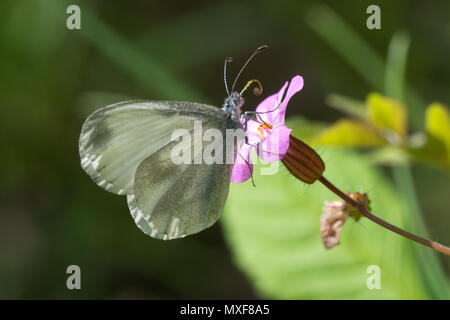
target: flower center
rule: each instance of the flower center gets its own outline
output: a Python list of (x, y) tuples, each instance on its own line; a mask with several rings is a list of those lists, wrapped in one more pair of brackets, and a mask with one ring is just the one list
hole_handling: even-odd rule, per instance
[(271, 132), (271, 130), (273, 127), (271, 124), (267, 123), (263, 123), (258, 127), (259, 137), (262, 140), (268, 136)]

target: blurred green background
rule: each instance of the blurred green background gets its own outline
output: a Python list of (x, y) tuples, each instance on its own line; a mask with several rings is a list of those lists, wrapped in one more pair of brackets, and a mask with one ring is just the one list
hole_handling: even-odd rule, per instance
[[(238, 87), (254, 77), (263, 83), (265, 95), (277, 92), (283, 83), (298, 73), (305, 78), (304, 90), (292, 98), (288, 108), (289, 124), (296, 136), (312, 143), (327, 163), (326, 176), (346, 192), (367, 191), (372, 200), (374, 213), (397, 225), (446, 244), (450, 244), (450, 220), (449, 143), (448, 115), (443, 107), (442, 125), (435, 125), (426, 107), (435, 100), (447, 106), (450, 100), (450, 3), (446, 1), (159, 1), (123, 1), (3, 0), (0, 4), (0, 121), (1, 125), (0, 232), (0, 298), (37, 299), (193, 298), (380, 299), (449, 299), (450, 259), (392, 234), (368, 221), (346, 222), (339, 247), (325, 252), (320, 240), (319, 218), (324, 201), (337, 199), (321, 185), (305, 186), (283, 170), (277, 176), (256, 176), (256, 189), (248, 182), (232, 186), (222, 221), (206, 231), (182, 240), (165, 242), (149, 238), (133, 224), (125, 199), (98, 188), (79, 166), (78, 141), (81, 125), (89, 113), (102, 106), (127, 99), (184, 100), (221, 105), (225, 96), (222, 70), (224, 57), (234, 56), (228, 74), (234, 75), (252, 51), (264, 43), (271, 48), (256, 58), (245, 71)], [(399, 144), (388, 142), (349, 141), (340, 130), (329, 140), (322, 138), (339, 118), (354, 119), (371, 91), (397, 99), (406, 105), (408, 133)], [(72, 264), (81, 266), (82, 290), (66, 289), (66, 267)], [(81, 7), (81, 30), (66, 29), (66, 8), (73, 3)], [(381, 30), (366, 29), (366, 8), (373, 3), (381, 7)], [(367, 266), (378, 265), (381, 270), (381, 290), (367, 290)], [(247, 95), (247, 109), (252, 110), (261, 99)]]

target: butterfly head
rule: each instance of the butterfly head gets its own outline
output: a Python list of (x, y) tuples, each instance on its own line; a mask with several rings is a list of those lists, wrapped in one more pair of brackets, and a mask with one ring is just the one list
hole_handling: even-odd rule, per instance
[(227, 81), (226, 72), (227, 68), (227, 64), (233, 61), (231, 57), (225, 58), (224, 69), (224, 78), (225, 88), (228, 96), (226, 98), (222, 109), (229, 115), (233, 118), (237, 119), (241, 118), (240, 117), (241, 108), (244, 103), (243, 93), (245, 92), (252, 83), (257, 83), (259, 87), (255, 87), (254, 91), (255, 95), (260, 95), (262, 92), (262, 87), (261, 83), (257, 80), (250, 80), (246, 85), (241, 91), (240, 93), (234, 90), (237, 81), (242, 72), (255, 55), (268, 48), (269, 46), (265, 45), (256, 49), (243, 66), (236, 77), (232, 85), (231, 90), (231, 94), (228, 88)]
[(244, 99), (241, 94), (235, 91), (230, 93), (226, 99), (225, 100), (222, 108), (230, 117), (238, 119), (240, 118), (240, 114), (241, 108), (244, 103)]

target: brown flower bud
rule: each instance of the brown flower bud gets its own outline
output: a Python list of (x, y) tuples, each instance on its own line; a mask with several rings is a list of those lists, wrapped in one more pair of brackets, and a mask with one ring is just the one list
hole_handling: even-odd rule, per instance
[(325, 169), (325, 164), (319, 155), (309, 146), (300, 140), (291, 135), (289, 137), (289, 146), (287, 151), (282, 160), (283, 163), (291, 173), (293, 175), (303, 182), (310, 184), (314, 183), (317, 179), (321, 177), (323, 172)]

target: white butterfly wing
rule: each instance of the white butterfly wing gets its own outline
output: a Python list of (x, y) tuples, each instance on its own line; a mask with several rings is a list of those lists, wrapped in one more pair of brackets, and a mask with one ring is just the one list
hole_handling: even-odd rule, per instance
[(197, 103), (170, 101), (131, 101), (119, 103), (102, 108), (89, 115), (82, 128), (79, 143), (79, 151), (81, 159), (81, 166), (98, 185), (108, 191), (118, 194), (132, 194), (136, 170), (139, 164), (145, 159), (162, 148), (170, 142), (172, 133), (175, 129), (184, 128), (192, 131), (194, 120), (208, 121), (214, 119), (219, 123), (225, 123), (226, 116), (221, 109), (211, 106)]
[(167, 240), (179, 238), (202, 231), (215, 223), (221, 215), (228, 193), (232, 168), (231, 164), (174, 164), (170, 155), (175, 141), (147, 158), (138, 166), (135, 177), (134, 188), (134, 193), (127, 196), (128, 204), (134, 220), (141, 230), (152, 237)]

